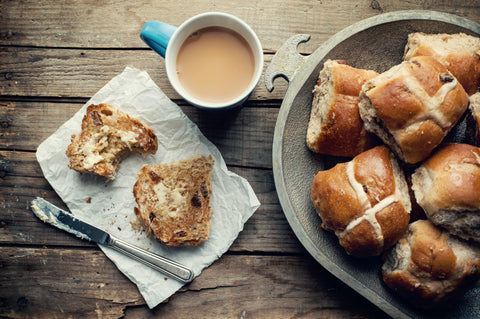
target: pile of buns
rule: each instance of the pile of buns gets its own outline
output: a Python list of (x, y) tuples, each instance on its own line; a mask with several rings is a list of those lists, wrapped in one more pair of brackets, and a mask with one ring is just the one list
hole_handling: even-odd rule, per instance
[[(464, 34), (435, 34), (413, 33), (408, 36), (403, 62), (380, 74), (374, 71), (358, 69), (341, 60), (325, 62), (313, 91), (313, 102), (306, 140), (309, 150), (318, 153), (352, 158), (339, 158), (340, 163), (328, 170), (321, 171), (314, 177), (311, 189), (311, 199), (322, 221), (321, 228), (335, 233), (346, 253), (358, 257), (383, 256), (385, 262), (381, 270), (385, 284), (418, 307), (432, 307), (452, 297), (461, 295), (480, 275), (480, 92), (480, 38)], [(445, 136), (464, 118), (467, 127), (462, 133), (470, 135), (463, 142), (451, 143), (445, 141)], [(412, 210), (421, 210), (421, 218), (413, 217)]]
[[(210, 202), (212, 192), (211, 183), (214, 161), (211, 156), (195, 155), (175, 162), (155, 165), (144, 165), (137, 174), (137, 181), (132, 190), (138, 206), (133, 211), (149, 236), (152, 232), (156, 239), (165, 245), (174, 246), (195, 246), (207, 240), (209, 236), (211, 227), (211, 217), (213, 212)], [(145, 123), (133, 117), (110, 104), (89, 105), (82, 122), (80, 135), (72, 135), (72, 140), (66, 151), (69, 162), (69, 167), (82, 173), (89, 173), (103, 177), (110, 181), (114, 179), (123, 159), (130, 155), (138, 153), (146, 156), (157, 153), (158, 144), (155, 132)]]

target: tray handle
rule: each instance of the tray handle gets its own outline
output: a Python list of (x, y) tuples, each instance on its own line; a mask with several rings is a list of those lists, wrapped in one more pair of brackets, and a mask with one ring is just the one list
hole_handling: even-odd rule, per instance
[(289, 38), (277, 51), (265, 72), (265, 85), (268, 91), (272, 92), (274, 88), (273, 81), (280, 76), (284, 78), (290, 83), (297, 71), (308, 57), (298, 53), (297, 48), (299, 44), (310, 40), (310, 35), (306, 34), (298, 34)]

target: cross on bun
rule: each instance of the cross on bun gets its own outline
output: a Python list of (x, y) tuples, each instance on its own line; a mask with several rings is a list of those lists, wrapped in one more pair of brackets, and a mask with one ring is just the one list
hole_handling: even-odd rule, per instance
[(313, 91), (313, 99), (311, 113), (307, 131), (306, 142), (310, 150), (319, 153), (337, 156), (354, 156), (378, 144), (375, 135), (366, 131), (358, 111), (359, 94), (362, 86), (366, 81), (379, 74), (375, 71), (353, 68), (345, 61), (326, 60), (319, 76), (318, 81)]
[(454, 126), (466, 110), (468, 105), (468, 96), (463, 88), (442, 64), (433, 58), (426, 56), (415, 57), (396, 66), (365, 83), (360, 94), (359, 111), (366, 129), (375, 133), (394, 151), (399, 158), (408, 163), (417, 163), (428, 157), (435, 147), (439, 145), (447, 134)]
[(382, 145), (366, 151), (353, 158), (350, 162), (340, 163), (328, 170), (318, 172), (313, 181), (311, 189), (311, 199), (322, 221), (321, 227), (336, 234), (342, 246), (348, 254), (360, 257), (376, 256), (392, 246), (402, 235), (408, 225), (411, 203), (404, 175), (394, 156), (386, 146)]
[(144, 165), (138, 173), (138, 179), (134, 186), (133, 191), (138, 207), (134, 208), (135, 215), (144, 225), (148, 234), (153, 233), (156, 239), (166, 245), (173, 246), (188, 245), (195, 246), (207, 240), (211, 229), (211, 218), (213, 211), (210, 205), (211, 193), (211, 179), (214, 161), (211, 156), (196, 155), (189, 158), (170, 163), (155, 165)]
[(153, 130), (146, 124), (113, 106), (114, 105), (104, 103), (97, 105), (89, 105), (81, 125), (81, 132), (78, 136), (73, 134), (71, 143), (65, 152), (69, 159), (69, 167), (80, 172), (87, 172), (105, 177), (110, 180), (114, 179), (122, 160), (130, 154), (139, 153), (145, 156), (156, 153), (158, 146), (157, 138)]
[(455, 238), (444, 231), (436, 227), (429, 220), (419, 220), (410, 224), (405, 233), (395, 246), (384, 257), (385, 261), (382, 267), (383, 279), (386, 285), (402, 296), (408, 301), (419, 308), (431, 308), (453, 297), (462, 295), (480, 275), (480, 249)]
[(445, 66), (457, 79), (469, 95), (473, 94), (478, 91), (480, 82), (480, 38), (461, 33), (453, 34), (427, 34), (419, 32), (409, 34), (404, 54), (404, 60), (408, 60), (417, 56), (432, 56)]
[(470, 239), (480, 243), (480, 148), (468, 144), (448, 143), (442, 147), (418, 167), (412, 177), (412, 188), (417, 202), (424, 210), (428, 219), (437, 225), (443, 227), (453, 234), (466, 239)]

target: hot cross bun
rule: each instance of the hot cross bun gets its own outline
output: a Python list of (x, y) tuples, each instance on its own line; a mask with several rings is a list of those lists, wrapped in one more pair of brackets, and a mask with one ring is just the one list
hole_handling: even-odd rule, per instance
[(442, 141), (447, 134), (455, 125), (467, 109), (468, 103), (468, 96), (457, 80), (440, 62), (429, 56), (421, 56), (410, 59), (396, 66), (365, 83), (360, 94), (359, 111), (366, 129), (373, 132), (383, 140), (401, 160), (412, 164), (417, 163), (427, 158), (431, 153)]
[(313, 181), (311, 189), (311, 199), (322, 221), (321, 227), (336, 234), (342, 246), (348, 254), (360, 257), (376, 256), (392, 246), (402, 235), (408, 225), (411, 204), (405, 177), (394, 156), (386, 146), (382, 145), (366, 151), (353, 158), (350, 162), (340, 163), (328, 170), (318, 172)]
[(358, 110), (359, 94), (363, 84), (368, 80), (378, 75), (376, 71), (360, 69), (349, 66), (346, 61), (327, 60), (320, 72), (318, 80), (313, 91), (313, 98), (310, 118), (307, 131), (306, 142), (310, 150), (319, 153), (337, 156), (354, 156), (379, 144), (376, 136), (365, 129)]

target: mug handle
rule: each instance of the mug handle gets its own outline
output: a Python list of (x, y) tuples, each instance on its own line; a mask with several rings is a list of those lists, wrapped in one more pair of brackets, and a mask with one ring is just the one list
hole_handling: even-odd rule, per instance
[(158, 21), (149, 21), (145, 23), (145, 24), (140, 33), (141, 39), (152, 49), (159, 54), (165, 59), (165, 55), (168, 43), (173, 34), (178, 27), (162, 22)]

